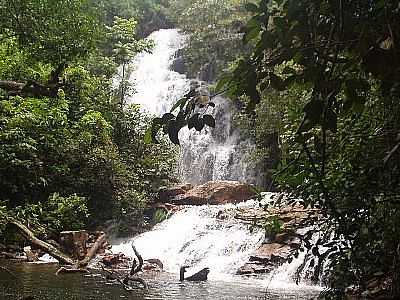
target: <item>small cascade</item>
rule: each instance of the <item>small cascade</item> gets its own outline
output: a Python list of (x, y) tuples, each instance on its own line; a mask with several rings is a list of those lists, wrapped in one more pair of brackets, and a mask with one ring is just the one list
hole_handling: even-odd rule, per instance
[(211, 270), (209, 278), (221, 279), (235, 274), (238, 268), (246, 262), (250, 254), (262, 243), (264, 236), (263, 230), (257, 229), (250, 231), (249, 226), (243, 224), (232, 218), (221, 220), (217, 219), (218, 214), (234, 207), (233, 205), (220, 205), (218, 206), (207, 206), (187, 207), (177, 212), (169, 219), (159, 224), (151, 231), (138, 236), (124, 243), (113, 246), (112, 251), (116, 253), (121, 252), (128, 255), (133, 255), (131, 245), (132, 241), (144, 259), (159, 258), (164, 264), (165, 270), (172, 273), (178, 273), (180, 267), (185, 265), (190, 266), (190, 272), (194, 272), (209, 266)]

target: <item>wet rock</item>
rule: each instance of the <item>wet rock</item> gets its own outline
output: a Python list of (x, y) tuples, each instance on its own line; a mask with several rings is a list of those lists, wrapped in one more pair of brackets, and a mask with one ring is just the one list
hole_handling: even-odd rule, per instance
[(186, 68), (186, 64), (185, 59), (183, 55), (183, 49), (181, 49), (176, 52), (175, 57), (172, 63), (170, 68), (171, 70), (181, 74), (186, 74), (187, 69)]
[(268, 273), (272, 271), (275, 268), (274, 265), (270, 264), (265, 264), (257, 262), (249, 262), (245, 264), (245, 265), (238, 269), (236, 274), (239, 275), (244, 275), (263, 274)]
[(251, 255), (249, 260), (254, 261), (266, 263), (272, 263), (279, 264), (284, 262), (288, 259), (292, 252), (292, 248), (290, 246), (282, 244), (276, 243), (271, 243), (269, 244), (264, 244)]
[(142, 266), (143, 271), (155, 271), (159, 272), (163, 270), (163, 263), (158, 259), (146, 259), (147, 260), (144, 260), (143, 268)]
[(254, 197), (255, 193), (251, 186), (247, 184), (234, 181), (211, 181), (202, 185), (196, 186), (192, 189), (183, 194), (178, 195), (171, 199), (171, 202), (178, 205), (202, 205), (209, 204), (214, 205), (230, 203), (237, 203), (248, 200)]
[(69, 254), (72, 257), (78, 259), (83, 259), (86, 255), (88, 247), (87, 244), (89, 237), (88, 231), (82, 230), (80, 231), (65, 231), (60, 233), (60, 244), (63, 249), (65, 253)]
[(158, 201), (163, 203), (168, 202), (176, 196), (178, 195), (185, 194), (185, 193), (193, 188), (193, 185), (192, 185), (188, 183), (186, 184), (184, 184), (165, 189), (160, 190), (158, 194)]
[(37, 253), (36, 254), (33, 250), (32, 252), (31, 246), (28, 246), (24, 247), (24, 252), (26, 256), (28, 262), (37, 262), (39, 259)]
[(280, 225), (280, 232), (266, 234), (263, 244), (251, 255), (248, 262), (238, 270), (238, 274), (243, 274), (247, 275), (255, 273), (268, 273), (280, 265), (289, 261), (294, 253), (300, 246), (303, 239), (310, 239), (312, 235), (307, 235), (311, 225), (320, 217), (319, 210), (313, 209), (306, 209), (299, 205), (290, 206), (270, 207), (268, 209), (258, 208), (243, 208), (236, 212), (235, 218), (247, 223), (262, 226), (269, 220), (279, 221)]

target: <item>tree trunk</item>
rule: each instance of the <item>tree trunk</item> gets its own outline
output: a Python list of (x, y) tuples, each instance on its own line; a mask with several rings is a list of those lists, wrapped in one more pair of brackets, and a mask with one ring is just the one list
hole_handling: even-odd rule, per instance
[(75, 262), (69, 257), (63, 253), (61, 252), (53, 246), (35, 237), (35, 235), (24, 225), (18, 221), (10, 218), (8, 223), (12, 224), (18, 228), (23, 236), (30, 242), (36, 246), (52, 256), (57, 259), (60, 263), (68, 265), (74, 265)]
[(78, 264), (79, 267), (86, 267), (94, 256), (95, 256), (97, 252), (106, 240), (106, 233), (105, 235), (104, 233), (100, 235), (94, 244), (88, 252), (85, 258), (81, 261)]

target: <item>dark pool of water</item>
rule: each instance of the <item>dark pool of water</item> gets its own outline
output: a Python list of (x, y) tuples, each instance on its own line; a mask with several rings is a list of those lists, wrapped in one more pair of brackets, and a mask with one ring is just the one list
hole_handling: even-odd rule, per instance
[(175, 275), (166, 273), (150, 276), (146, 274), (146, 280), (149, 285), (149, 289), (145, 290), (138, 288), (130, 292), (125, 291), (119, 284), (110, 284), (100, 276), (85, 276), (81, 274), (66, 274), (54, 276), (57, 269), (56, 265), (42, 265), (23, 263), (13, 263), (9, 261), (0, 261), (0, 265), (7, 267), (17, 276), (18, 280), (0, 270), (0, 298), (9, 300), (20, 299), (24, 296), (33, 295), (35, 300), (88, 299), (98, 300), (113, 299), (142, 300), (168, 299), (175, 300), (185, 299), (208, 300), (218, 299), (223, 300), (239, 299), (248, 300), (266, 300), (291, 299), (296, 300), (315, 299), (319, 291), (307, 289), (289, 289), (285, 288), (272, 290), (261, 286), (252, 280), (236, 282), (211, 281), (199, 283), (186, 282), (180, 283)]

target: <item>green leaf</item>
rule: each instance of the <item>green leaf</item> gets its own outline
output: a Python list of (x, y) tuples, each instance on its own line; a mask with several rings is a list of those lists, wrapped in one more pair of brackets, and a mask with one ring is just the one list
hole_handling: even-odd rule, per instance
[(305, 113), (304, 118), (302, 122), (297, 131), (297, 133), (307, 132), (318, 124), (320, 123), (324, 108), (324, 104), (322, 101), (313, 99), (305, 105), (304, 110)]
[(244, 34), (243, 39), (244, 44), (250, 43), (249, 42), (257, 37), (258, 37), (259, 34), (261, 30), (261, 26), (257, 26), (259, 27), (254, 27), (252, 28)]
[(159, 130), (161, 129), (163, 122), (164, 121), (160, 118), (154, 118), (152, 122), (152, 124), (146, 131), (144, 137), (144, 142), (147, 144), (154, 143), (158, 143), (158, 141), (156, 138), (157, 135)]
[(185, 105), (188, 100), (187, 98), (183, 98), (179, 100), (173, 105), (173, 106), (170, 111), (171, 112), (172, 112), (176, 109), (181, 106), (181, 107)]
[(210, 127), (215, 128), (215, 124), (216, 125), (214, 117), (210, 115), (207, 114), (203, 116), (204, 123)]
[(199, 113), (197, 113), (195, 114), (188, 119), (188, 129), (191, 129), (195, 127), (196, 122), (198, 122)]
[(144, 141), (146, 144), (150, 144), (154, 141), (153, 140), (152, 134), (153, 130), (151, 125), (146, 131), (144, 137)]
[(168, 128), (168, 132), (169, 138), (173, 144), (180, 145), (180, 142), (178, 137), (179, 131), (181, 128), (177, 122), (175, 121), (171, 121), (169, 124)]
[(167, 123), (167, 122), (172, 120), (176, 118), (175, 117), (172, 113), (165, 113), (162, 117), (162, 121), (164, 124)]

